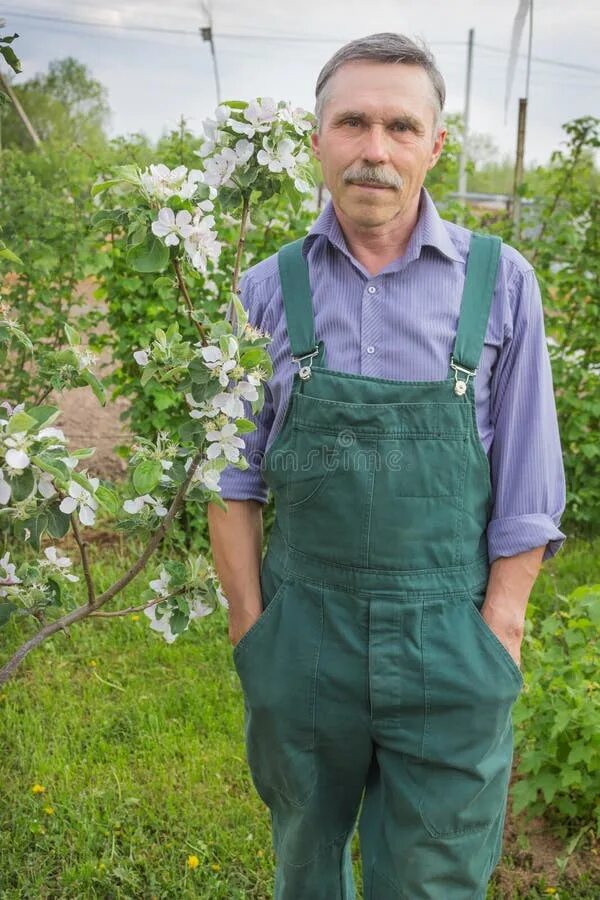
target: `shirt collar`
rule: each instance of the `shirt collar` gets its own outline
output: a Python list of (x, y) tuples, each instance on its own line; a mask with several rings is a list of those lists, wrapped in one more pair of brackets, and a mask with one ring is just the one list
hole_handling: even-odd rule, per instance
[[(422, 248), (426, 246), (432, 247), (451, 260), (462, 262), (463, 258), (458, 252), (451, 239), (444, 221), (440, 216), (431, 197), (426, 189), (422, 186), (419, 204), (419, 216), (408, 243), (405, 254), (385, 267), (384, 272), (397, 270), (411, 261), (420, 257)], [(348, 248), (331, 199), (329, 199), (306, 236), (302, 250), (305, 260), (311, 247), (320, 236), (325, 236), (329, 242), (356, 263)]]

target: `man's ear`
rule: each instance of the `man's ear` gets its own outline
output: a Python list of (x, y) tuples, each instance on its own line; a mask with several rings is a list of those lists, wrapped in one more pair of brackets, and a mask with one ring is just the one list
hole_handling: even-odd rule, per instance
[(320, 160), (319, 147), (319, 138), (318, 131), (315, 129), (311, 134), (311, 142), (313, 153), (317, 160)]
[(444, 129), (439, 129), (432, 150), (432, 155), (427, 169), (431, 169), (436, 165), (442, 152), (443, 146), (448, 132)]

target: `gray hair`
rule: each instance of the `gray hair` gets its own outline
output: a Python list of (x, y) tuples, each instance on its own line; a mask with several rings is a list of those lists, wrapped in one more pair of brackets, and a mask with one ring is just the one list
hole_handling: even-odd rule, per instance
[(424, 69), (428, 75), (433, 89), (432, 94), (436, 114), (435, 123), (436, 130), (441, 126), (446, 93), (445, 83), (441, 73), (437, 67), (434, 57), (427, 45), (422, 40), (418, 43), (401, 34), (388, 32), (371, 35), (351, 41), (339, 49), (322, 68), (317, 80), (315, 91), (316, 98), (315, 111), (318, 130), (321, 130), (323, 108), (328, 97), (327, 85), (332, 75), (346, 62), (360, 60), (368, 60), (392, 64), (417, 65)]

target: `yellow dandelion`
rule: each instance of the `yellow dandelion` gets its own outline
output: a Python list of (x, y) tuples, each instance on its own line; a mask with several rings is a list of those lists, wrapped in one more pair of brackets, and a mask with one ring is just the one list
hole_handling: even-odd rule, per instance
[(35, 794), (39, 794), (44, 793), (46, 789), (43, 785), (37, 783), (32, 786), (31, 791)]
[(89, 662), (89, 665), (92, 667), (96, 667), (97, 663), (95, 659), (91, 659)]
[(222, 869), (221, 868), (220, 864), (216, 863), (214, 863), (211, 865), (211, 869), (216, 872), (220, 871)]
[(49, 815), (53, 815), (54, 813), (54, 809), (53, 807), (48, 805), (44, 807), (44, 812)]
[(556, 895), (557, 893), (557, 888), (553, 887), (549, 887), (545, 889), (544, 893), (548, 895)]
[(98, 865), (98, 870), (102, 871), (106, 869), (106, 867), (105, 863), (101, 862)]
[(257, 857), (262, 858), (264, 855), (264, 851), (261, 849), (260, 848), (257, 852)]
[(135, 622), (139, 620), (140, 619), (140, 615), (138, 614), (132, 614), (131, 616), (131, 620)]
[(188, 868), (192, 869), (196, 869), (199, 865), (199, 858), (195, 855), (189, 855), (187, 859), (187, 864)]

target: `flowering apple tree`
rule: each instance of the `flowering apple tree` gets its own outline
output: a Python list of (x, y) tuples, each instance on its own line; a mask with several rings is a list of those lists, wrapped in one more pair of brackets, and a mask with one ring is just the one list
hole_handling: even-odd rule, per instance
[[(226, 604), (212, 564), (201, 554), (184, 561), (161, 559), (137, 607), (111, 611), (103, 608), (143, 570), (186, 503), (213, 502), (227, 508), (220, 495), (219, 474), (229, 465), (246, 469), (243, 435), (256, 427), (245, 415), (246, 403), (256, 414), (264, 403), (264, 383), (272, 374), (268, 335), (252, 327), (237, 294), (244, 241), (251, 206), (283, 193), (296, 209), (313, 187), (307, 140), (315, 121), (310, 113), (263, 97), (253, 102), (232, 101), (221, 104), (205, 124), (197, 169), (123, 166), (91, 188), (98, 202), (114, 196), (118, 207), (97, 209), (95, 227), (121, 229), (127, 234), (129, 264), (139, 272), (171, 273), (183, 313), (193, 324), (199, 340), (184, 340), (176, 320), (164, 328), (158, 322), (150, 345), (132, 350), (143, 385), (152, 379), (174, 385), (190, 415), (176, 433), (159, 432), (153, 440), (137, 437), (130, 451), (126, 501), (121, 502), (114, 487), (89, 473), (86, 466), (95, 449), (71, 449), (58, 423), (61, 410), (41, 402), (31, 407), (7, 397), (0, 404), (0, 521), (18, 541), (30, 545), (39, 555), (44, 535), (58, 541), (71, 531), (78, 549), (87, 599), (78, 607), (70, 599), (69, 586), (79, 579), (70, 560), (52, 543), (38, 560), (16, 563), (8, 551), (0, 559), (0, 626), (13, 617), (32, 617), (39, 628), (0, 669), (0, 683), (7, 680), (27, 653), (54, 634), (83, 618), (119, 616), (142, 609), (153, 627), (169, 643), (189, 627), (190, 622)], [(100, 507), (118, 529), (151, 535), (137, 561), (113, 584), (99, 591), (92, 576), (86, 528), (94, 525)], [(218, 217), (223, 215), (239, 217), (240, 227), (231, 285), (234, 320), (210, 321), (202, 307), (202, 284), (219, 258)], [(103, 405), (106, 401), (103, 383), (92, 373), (95, 361), (75, 329), (65, 325), (66, 347), (43, 355), (48, 392), (88, 384)], [(6, 307), (0, 307), (0, 365), (14, 340), (35, 352), (25, 330)]]

